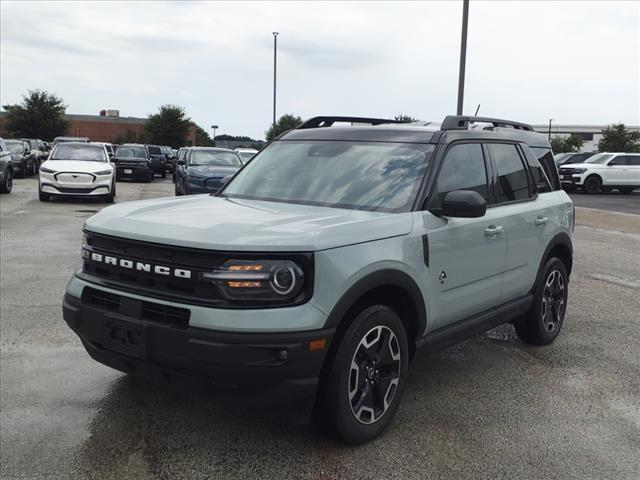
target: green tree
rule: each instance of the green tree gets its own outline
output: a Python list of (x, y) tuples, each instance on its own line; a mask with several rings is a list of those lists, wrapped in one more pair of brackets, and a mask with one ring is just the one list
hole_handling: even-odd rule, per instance
[(619, 123), (610, 125), (602, 131), (602, 137), (598, 144), (598, 148), (600, 152), (640, 152), (640, 132), (627, 129), (623, 123)]
[(394, 119), (401, 122), (406, 123), (412, 123), (417, 122), (420, 120), (409, 115), (406, 115), (402, 113), (399, 114), (395, 115)]
[(159, 145), (167, 145), (173, 148), (178, 148), (185, 145), (189, 128), (192, 122), (186, 115), (184, 108), (174, 105), (164, 105), (159, 108), (158, 113), (150, 114), (146, 123), (145, 122), (144, 137), (146, 142)]
[(271, 141), (272, 140), (281, 134), (289, 130), (294, 129), (301, 125), (303, 123), (301, 118), (292, 114), (285, 114), (279, 118), (275, 125), (275, 130), (274, 125), (270, 126), (268, 130), (265, 133), (267, 141)]
[(6, 129), (9, 135), (17, 137), (37, 138), (49, 141), (55, 137), (67, 134), (70, 124), (64, 117), (66, 107), (62, 99), (53, 94), (40, 90), (30, 90), (23, 97), (22, 103), (15, 105), (4, 105), (3, 107), (7, 112), (7, 122)]
[(583, 140), (582, 136), (578, 134), (573, 133), (568, 136), (556, 136), (551, 139), (551, 146), (554, 153), (563, 153), (578, 152), (583, 144)]
[(132, 129), (127, 129), (126, 132), (120, 132), (114, 135), (112, 139), (112, 143), (117, 144), (130, 143), (134, 143), (138, 140), (136, 138), (136, 134)]
[(195, 126), (196, 130), (196, 146), (200, 146), (211, 147), (215, 146), (214, 142), (210, 136), (203, 128), (196, 124)]

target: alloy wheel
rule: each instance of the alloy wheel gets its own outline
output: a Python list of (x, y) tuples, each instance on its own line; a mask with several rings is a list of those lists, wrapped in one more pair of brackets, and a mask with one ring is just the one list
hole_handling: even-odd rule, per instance
[(393, 400), (399, 383), (401, 368), (401, 352), (397, 337), (389, 327), (383, 326), (376, 326), (371, 329), (363, 336), (355, 350), (352, 360), (348, 377), (348, 389), (349, 401), (352, 413), (359, 422), (365, 424), (372, 424), (379, 420), (387, 411)]
[(564, 315), (565, 301), (565, 281), (563, 276), (559, 270), (552, 270), (547, 277), (542, 298), (542, 306), (541, 310), (543, 327), (548, 332), (553, 332), (561, 322)]

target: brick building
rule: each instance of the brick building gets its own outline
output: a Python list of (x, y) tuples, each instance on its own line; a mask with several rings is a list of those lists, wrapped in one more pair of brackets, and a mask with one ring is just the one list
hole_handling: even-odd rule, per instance
[[(143, 134), (146, 118), (126, 117), (122, 117), (114, 115), (92, 115), (66, 114), (65, 117), (71, 124), (69, 129), (65, 134), (71, 136), (88, 137), (91, 141), (115, 143), (134, 142), (141, 142)], [(187, 139), (187, 145), (193, 145), (195, 142), (196, 132), (195, 125), (191, 125), (188, 132)], [(7, 137), (5, 128), (6, 118), (6, 112), (0, 112), (0, 136)]]

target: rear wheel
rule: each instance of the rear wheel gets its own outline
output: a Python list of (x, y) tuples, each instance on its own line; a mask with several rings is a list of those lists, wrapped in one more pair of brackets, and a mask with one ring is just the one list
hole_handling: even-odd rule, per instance
[(321, 420), (325, 426), (329, 426), (346, 442), (352, 444), (360, 444), (371, 440), (377, 436), (389, 425), (400, 403), (405, 384), (408, 367), (408, 348), (406, 332), (400, 319), (394, 311), (384, 305), (377, 305), (366, 308), (358, 315), (340, 340), (332, 365), (321, 386), (320, 402), (318, 406)]
[(634, 188), (621, 188), (619, 189), (620, 193), (625, 194), (631, 194), (633, 192)]
[(564, 263), (556, 257), (551, 257), (543, 267), (543, 271), (535, 291), (533, 304), (528, 314), (514, 322), (516, 331), (521, 340), (526, 343), (536, 345), (546, 345), (552, 343), (559, 333), (564, 320), (568, 296), (568, 278)]
[(598, 176), (594, 175), (589, 177), (585, 180), (583, 188), (586, 193), (591, 194), (595, 194), (600, 192), (602, 185), (601, 179)]
[(12, 189), (13, 179), (13, 173), (11, 169), (7, 169), (5, 172), (4, 176), (4, 180), (0, 186), (0, 192), (3, 193), (10, 193)]

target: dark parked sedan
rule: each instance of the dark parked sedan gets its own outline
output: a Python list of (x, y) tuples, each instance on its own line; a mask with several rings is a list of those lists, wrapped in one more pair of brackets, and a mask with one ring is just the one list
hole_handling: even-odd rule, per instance
[(219, 190), (225, 177), (235, 174), (242, 165), (240, 158), (233, 150), (221, 148), (205, 147), (193, 147), (188, 149), (184, 159), (179, 159), (175, 175), (175, 195), (185, 195), (199, 193), (214, 193)]
[(15, 176), (23, 178), (36, 174), (38, 169), (38, 164), (36, 158), (31, 152), (29, 143), (22, 140), (6, 140), (5, 142), (9, 150), (13, 155), (12, 165)]
[(148, 182), (153, 181), (154, 175), (151, 165), (151, 160), (146, 146), (139, 144), (122, 144), (117, 149), (111, 160), (116, 165), (116, 180), (126, 179), (141, 180)]

